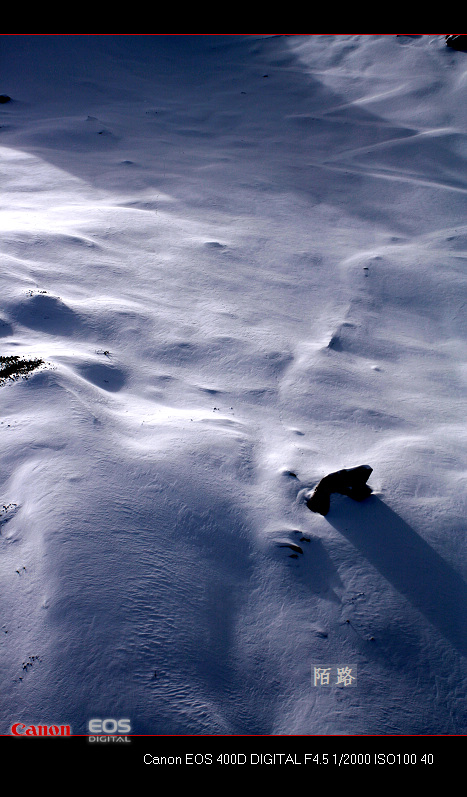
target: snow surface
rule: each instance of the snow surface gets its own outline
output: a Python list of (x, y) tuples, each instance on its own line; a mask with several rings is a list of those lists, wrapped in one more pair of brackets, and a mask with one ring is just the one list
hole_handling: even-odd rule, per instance
[[(2, 734), (15, 722), (70, 724), (74, 733), (86, 733), (92, 717), (130, 717), (134, 734), (455, 734), (467, 732), (465, 697), (467, 689), (466, 428), (467, 54), (447, 49), (443, 36), (291, 35), (210, 36), (1, 36), (1, 91), (12, 99), (0, 106), (1, 356), (42, 357), (46, 366), (2, 388), (0, 521)], [(326, 518), (310, 512), (304, 503), (311, 489), (329, 471), (371, 464), (373, 495), (362, 503), (334, 495)], [(314, 664), (356, 667), (355, 688), (312, 686)]]

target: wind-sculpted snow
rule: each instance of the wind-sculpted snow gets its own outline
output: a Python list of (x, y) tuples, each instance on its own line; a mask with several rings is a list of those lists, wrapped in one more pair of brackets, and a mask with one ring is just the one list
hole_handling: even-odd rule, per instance
[[(1, 394), (0, 601), (3, 676), (2, 733), (15, 721), (69, 724), (75, 733), (85, 733), (93, 716), (129, 717), (135, 734), (465, 734), (467, 562), (465, 553), (466, 219), (465, 53), (446, 48), (444, 36), (56, 36), (3, 36), (0, 117), (0, 335), (2, 363), (40, 363), (26, 378), (3, 380)], [(306, 501), (323, 476), (370, 462), (372, 495), (360, 502), (334, 493), (326, 517), (309, 511)], [(321, 689), (310, 678), (315, 663), (353, 665), (359, 670), (356, 688)]]

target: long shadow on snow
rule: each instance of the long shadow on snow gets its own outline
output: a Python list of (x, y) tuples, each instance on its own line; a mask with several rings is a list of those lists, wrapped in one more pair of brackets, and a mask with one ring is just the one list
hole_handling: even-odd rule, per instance
[[(330, 88), (302, 64), (285, 37), (225, 36), (112, 36), (92, 39), (93, 79), (89, 80), (89, 37), (19, 36), (3, 37), (5, 69), (17, 63), (34, 77), (36, 90), (50, 83), (63, 105), (45, 106), (41, 121), (43, 133), (26, 118), (24, 128), (20, 105), (8, 108), (13, 128), (2, 131), (3, 144), (28, 151), (96, 186), (120, 192), (152, 187), (177, 194), (178, 187), (190, 184), (197, 203), (213, 205), (230, 213), (254, 211), (257, 196), (298, 192), (312, 206), (325, 202), (360, 218), (387, 224), (388, 204), (396, 211), (400, 202), (401, 183), (380, 179), (381, 163), (365, 155), (363, 164), (354, 160), (355, 141), (359, 142), (358, 151), (379, 153), (378, 146), (387, 145), (392, 153), (390, 175), (402, 180), (406, 189), (420, 190), (419, 180), (432, 180), (434, 165), (441, 158), (450, 162), (453, 153), (445, 138), (417, 137), (418, 129), (406, 124), (395, 124)], [(109, 164), (101, 154), (109, 139), (89, 127), (89, 114), (100, 112), (107, 126), (113, 127), (112, 114), (117, 97), (119, 104), (126, 101), (132, 127), (122, 132), (123, 141), (112, 157), (114, 168), (109, 183)], [(407, 176), (407, 145), (417, 153), (415, 172)], [(143, 131), (151, 145), (141, 153), (138, 136), (133, 140), (134, 129)], [(72, 127), (50, 136), (60, 116)], [(343, 40), (341, 57), (358, 45)], [(394, 59), (400, 58), (400, 41), (393, 37)], [(397, 223), (405, 228), (408, 221), (405, 214), (397, 212)], [(368, 180), (385, 196), (373, 192), (368, 200)], [(76, 150), (72, 144), (77, 137), (85, 143)], [(69, 97), (70, 84), (74, 90), (72, 112)], [(251, 196), (251, 208), (245, 208), (245, 196)], [(439, 201), (433, 211), (439, 220)], [(51, 77), (51, 64), (59, 64)], [(455, 180), (456, 189), (466, 184)], [(138, 162), (128, 161), (128, 154)]]
[(326, 518), (335, 529), (345, 536), (394, 588), (409, 600), (463, 656), (467, 656), (467, 585), (458, 573), (400, 517), (375, 495), (350, 511), (348, 501), (336, 502)]

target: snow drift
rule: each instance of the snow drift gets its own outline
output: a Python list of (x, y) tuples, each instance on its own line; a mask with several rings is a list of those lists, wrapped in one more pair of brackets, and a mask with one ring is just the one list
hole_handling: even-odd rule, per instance
[[(467, 365), (466, 282), (467, 223), (466, 54), (447, 49), (443, 36), (2, 36), (0, 91), (11, 100), (0, 105), (1, 233), (0, 355), (44, 361), (25, 378), (2, 384), (0, 541), (3, 734), (16, 722), (70, 724), (74, 733), (86, 733), (92, 717), (129, 717), (135, 734), (465, 734), (467, 575), (465, 528), (467, 473), (465, 411)], [(360, 503), (334, 495), (326, 518), (308, 511), (305, 500), (322, 476), (364, 462), (372, 466), (372, 496)], [(355, 688), (313, 686), (313, 666), (352, 666), (358, 674)]]

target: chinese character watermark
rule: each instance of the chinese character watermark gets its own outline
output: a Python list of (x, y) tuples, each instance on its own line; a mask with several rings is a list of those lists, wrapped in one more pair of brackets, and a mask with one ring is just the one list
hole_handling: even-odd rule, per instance
[(357, 678), (357, 669), (355, 665), (350, 666), (346, 665), (312, 665), (312, 685), (316, 687), (333, 687), (331, 686), (347, 687), (356, 686)]
[(314, 686), (326, 686), (330, 685), (330, 678), (331, 668), (314, 667)]
[(345, 667), (337, 668), (337, 677), (336, 686), (341, 684), (345, 686), (351, 686), (353, 680), (356, 680), (356, 676), (351, 675), (353, 668)]

